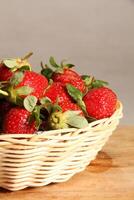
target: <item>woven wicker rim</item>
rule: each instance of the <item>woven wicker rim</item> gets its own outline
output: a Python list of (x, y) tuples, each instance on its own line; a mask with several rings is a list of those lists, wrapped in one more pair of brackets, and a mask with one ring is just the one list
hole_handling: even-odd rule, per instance
[[(92, 130), (93, 130), (95, 126), (95, 129), (100, 126), (98, 125), (106, 122), (108, 122), (107, 123), (118, 119), (121, 118), (122, 118), (122, 113), (123, 107), (121, 102), (119, 101), (118, 100), (117, 107), (117, 108), (113, 115), (111, 117), (102, 119), (101, 120), (97, 120), (88, 124), (88, 126), (82, 129), (73, 128), (63, 129), (54, 130), (44, 131), (40, 131), (34, 134), (4, 134), (4, 133), (0, 135), (0, 143), (4, 141), (4, 140), (7, 142), (11, 142), (19, 144), (28, 145), (37, 145), (37, 141), (38, 143), (38, 145), (43, 145), (43, 141), (41, 141), (41, 139), (45, 139), (50, 140), (48, 139), (66, 140), (70, 138), (70, 135), (72, 140), (77, 138), (81, 137), (81, 134), (78, 134), (84, 132), (91, 129)], [(91, 131), (91, 135), (93, 134), (94, 136), (94, 132), (92, 131)], [(67, 133), (73, 133), (68, 135)], [(47, 142), (45, 141), (44, 141), (45, 143)]]

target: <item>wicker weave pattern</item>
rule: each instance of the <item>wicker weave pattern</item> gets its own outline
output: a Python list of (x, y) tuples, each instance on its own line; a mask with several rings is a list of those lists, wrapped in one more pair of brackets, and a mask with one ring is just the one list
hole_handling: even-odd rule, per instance
[(41, 186), (46, 185), (53, 182), (62, 182), (67, 180), (75, 174), (85, 169), (86, 166), (95, 158), (97, 154), (101, 149), (117, 126), (122, 115), (122, 106), (120, 101), (118, 107), (114, 114), (109, 118), (101, 120), (96, 121), (89, 124), (89, 126), (84, 129), (70, 129), (58, 130), (43, 132), (37, 132), (39, 133), (34, 135), (28, 134), (0, 135), (0, 186), (9, 190), (13, 191), (22, 189), (31, 186)]

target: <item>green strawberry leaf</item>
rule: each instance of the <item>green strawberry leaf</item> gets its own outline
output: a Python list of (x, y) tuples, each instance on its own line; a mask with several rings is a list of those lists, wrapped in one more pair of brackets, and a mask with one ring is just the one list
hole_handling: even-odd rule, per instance
[(27, 111), (32, 112), (34, 109), (36, 105), (38, 100), (35, 96), (31, 95), (30, 95), (25, 98), (23, 103), (26, 110), (29, 110)]
[(58, 103), (59, 100), (57, 96), (56, 102), (54, 103), (51, 102), (45, 105), (45, 107), (49, 113), (53, 113), (59, 111), (63, 112), (62, 111), (62, 108), (61, 107)]
[(65, 67), (70, 68), (74, 67), (76, 65), (72, 64), (65, 64)]
[(40, 99), (40, 103), (43, 105), (44, 104), (52, 103), (51, 99), (48, 98), (48, 97), (44, 97)]
[(86, 111), (86, 107), (84, 101), (82, 100), (83, 96), (83, 93), (72, 85), (71, 84), (67, 84), (66, 86), (68, 93), (73, 99), (75, 102), (76, 100), (76, 102), (85, 113), (88, 113)]
[(55, 61), (54, 57), (51, 56), (49, 60), (50, 64), (55, 68), (60, 68), (62, 67), (58, 65)]
[(37, 130), (38, 130), (40, 125), (42, 121), (40, 118), (40, 113), (41, 107), (39, 106), (35, 106), (35, 107), (31, 114), (29, 118), (29, 123), (33, 122), (34, 121), (35, 121)]
[(24, 65), (26, 66), (21, 66), (23, 67), (19, 68), (20, 69), (18, 70), (23, 72), (27, 70), (31, 71), (31, 67), (28, 65)]
[(92, 88), (96, 88), (103, 87), (108, 85), (108, 82), (106, 82), (102, 80), (94, 80), (92, 83)]
[(38, 129), (41, 123), (40, 114), (41, 107), (39, 106), (35, 106), (34, 110), (33, 111), (34, 118), (36, 122), (36, 126)]
[(22, 82), (22, 81), (24, 77), (24, 73), (22, 72), (17, 72), (11, 77), (10, 81), (11, 85), (15, 86)]
[(72, 64), (68, 64), (64, 63), (68, 60), (62, 60), (61, 63), (61, 67), (64, 68), (71, 68), (75, 66)]
[(33, 92), (33, 88), (32, 88), (28, 86), (23, 86), (15, 89), (16, 94), (21, 95), (28, 95), (32, 93)]
[(47, 113), (51, 113), (53, 105), (51, 99), (48, 98), (48, 97), (44, 97), (40, 99), (40, 102), (43, 108), (44, 108), (49, 112)]
[(47, 78), (48, 80), (51, 79), (51, 78), (53, 74), (53, 70), (49, 68), (44, 68), (41, 70), (41, 74)]
[(92, 85), (91, 84), (93, 80), (95, 78), (87, 75), (82, 75), (81, 77), (83, 80), (86, 86)]
[(82, 99), (83, 95), (82, 92), (72, 85), (71, 84), (67, 84), (66, 87), (69, 94), (76, 102), (80, 99)]
[(52, 112), (54, 112), (61, 111), (62, 113), (62, 109), (61, 106), (60, 106), (56, 103), (54, 104), (53, 104), (52, 108)]
[(13, 68), (18, 66), (18, 64), (16, 60), (17, 59), (5, 59), (3, 62), (5, 66), (12, 69)]
[(64, 115), (68, 118), (70, 118), (75, 117), (75, 116), (80, 114), (82, 112), (80, 111), (76, 111), (68, 110), (64, 112)]
[(65, 59), (63, 60), (62, 60), (60, 64), (63, 69), (65, 65), (65, 62), (68, 60)]
[(87, 126), (88, 126), (88, 122), (86, 118), (84, 116), (80, 116), (77, 111), (66, 111), (65, 114), (67, 117), (67, 124), (71, 126), (72, 127), (79, 128), (83, 128)]
[(64, 69), (62, 68), (57, 68), (55, 71), (55, 73), (59, 73), (63, 74), (64, 73)]

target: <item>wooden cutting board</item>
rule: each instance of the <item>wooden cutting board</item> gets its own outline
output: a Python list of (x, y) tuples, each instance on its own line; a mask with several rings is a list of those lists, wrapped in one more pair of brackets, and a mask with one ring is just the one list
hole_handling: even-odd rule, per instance
[(61, 200), (106, 200), (106, 199), (113, 200), (134, 200), (134, 127), (126, 127), (121, 127), (116, 130), (101, 152), (98, 155), (95, 161), (92, 162), (91, 165), (86, 168), (86, 170), (76, 175), (68, 181), (64, 183), (56, 184), (51, 184), (47, 186), (43, 187), (35, 188), (30, 188), (15, 192), (10, 192), (0, 188), (0, 200)]

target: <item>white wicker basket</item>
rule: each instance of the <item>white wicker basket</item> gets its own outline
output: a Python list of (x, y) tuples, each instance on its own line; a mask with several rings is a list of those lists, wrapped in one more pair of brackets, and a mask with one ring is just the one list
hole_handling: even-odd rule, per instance
[(117, 109), (113, 115), (109, 118), (104, 119), (93, 122), (89, 124), (89, 126), (83, 129), (76, 129), (72, 128), (68, 129), (57, 130), (41, 132), (33, 135), (29, 134), (6, 134), (0, 135), (0, 187), (2, 187), (12, 191), (19, 190), (28, 187), (32, 187), (43, 186), (53, 182), (61, 182), (66, 181), (70, 178), (75, 174), (85, 169), (85, 168), (96, 156), (108, 139), (109, 137), (116, 128), (122, 115), (122, 105), (119, 101)]

